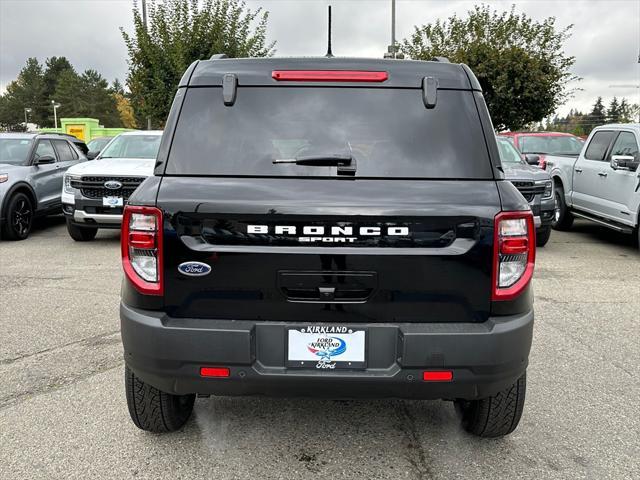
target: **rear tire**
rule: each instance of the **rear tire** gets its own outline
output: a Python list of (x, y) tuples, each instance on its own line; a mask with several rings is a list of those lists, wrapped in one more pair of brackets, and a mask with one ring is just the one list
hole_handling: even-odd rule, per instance
[(550, 238), (551, 232), (551, 226), (544, 226), (537, 229), (536, 234), (536, 247), (544, 247), (548, 242)]
[(195, 400), (195, 395), (174, 395), (161, 391), (139, 379), (129, 368), (125, 366), (125, 386), (128, 409), (132, 420), (137, 427), (143, 430), (155, 433), (164, 433), (176, 431), (186, 423), (192, 412)]
[(83, 242), (92, 240), (96, 237), (98, 229), (94, 227), (84, 227), (78, 226), (74, 224), (68, 219), (66, 220), (67, 228), (68, 232), (72, 239), (76, 241)]
[(11, 196), (6, 203), (6, 216), (4, 224), (2, 226), (2, 237), (7, 240), (23, 240), (27, 238), (32, 228), (34, 212), (34, 207), (29, 197), (23, 193), (18, 192)]
[(512, 386), (490, 397), (478, 400), (467, 401), (463, 400), (456, 400), (455, 406), (462, 418), (462, 426), (468, 432), (474, 435), (487, 438), (504, 436), (514, 431), (520, 421), (525, 401), (526, 387), (526, 371)]
[(571, 228), (574, 218), (570, 211), (569, 211), (565, 200), (563, 188), (559, 186), (555, 188), (555, 208), (554, 217), (551, 224), (553, 229), (558, 230), (567, 230)]

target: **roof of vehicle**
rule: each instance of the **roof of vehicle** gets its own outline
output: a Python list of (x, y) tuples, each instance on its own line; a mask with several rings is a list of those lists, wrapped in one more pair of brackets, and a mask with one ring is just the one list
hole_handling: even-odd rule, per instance
[(121, 133), (117, 136), (133, 136), (152, 135), (162, 135), (163, 131), (161, 130), (137, 130), (135, 131), (129, 131)]
[(219, 58), (194, 62), (183, 75), (180, 86), (221, 86), (223, 75), (231, 73), (237, 76), (239, 86), (252, 85), (272, 86), (281, 85), (293, 86), (302, 85), (349, 85), (353, 86), (353, 82), (278, 81), (271, 77), (274, 70), (331, 71), (387, 71), (388, 79), (381, 82), (358, 82), (358, 86), (377, 87), (403, 87), (422, 88), (422, 77), (431, 76), (436, 78), (440, 89), (467, 89), (480, 90), (480, 85), (475, 76), (466, 65), (450, 63), (445, 60), (427, 61), (361, 58), (293, 57), (289, 58), (277, 57), (263, 58)]
[(521, 135), (534, 136), (564, 136), (575, 137), (575, 135), (569, 133), (563, 132), (502, 132), (497, 135), (504, 136), (517, 136)]
[(31, 139), (31, 138), (35, 137), (36, 133), (22, 132), (0, 132), (0, 137), (3, 138), (27, 139)]
[(624, 123), (620, 124), (609, 124), (601, 125), (594, 128), (598, 130), (607, 129), (631, 129), (640, 132), (640, 123)]
[(7, 138), (28, 139), (32, 139), (36, 137), (43, 138), (53, 138), (57, 139), (64, 138), (76, 142), (84, 142), (84, 141), (70, 134), (53, 132), (0, 132), (0, 136)]

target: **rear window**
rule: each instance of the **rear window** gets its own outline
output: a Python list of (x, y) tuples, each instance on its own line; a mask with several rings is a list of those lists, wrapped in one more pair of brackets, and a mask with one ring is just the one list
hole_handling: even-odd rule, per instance
[(477, 110), (471, 91), (439, 90), (437, 105), (434, 109), (425, 109), (421, 90), (411, 89), (308, 87), (240, 87), (234, 106), (224, 106), (220, 88), (188, 88), (177, 125), (165, 174), (176, 175), (284, 176), (336, 176), (337, 166), (314, 166), (285, 163), (274, 164), (273, 160), (328, 155), (351, 156), (357, 165), (356, 177), (391, 177), (491, 179), (493, 175)]
[(535, 135), (526, 136), (520, 136), (520, 150), (524, 153), (558, 155), (579, 155), (584, 144), (576, 137), (568, 136), (547, 136)]

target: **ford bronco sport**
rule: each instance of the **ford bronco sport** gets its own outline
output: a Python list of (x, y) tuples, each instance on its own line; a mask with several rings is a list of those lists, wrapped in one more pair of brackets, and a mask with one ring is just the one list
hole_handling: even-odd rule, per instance
[(154, 175), (141, 184), (123, 210), (122, 257), (125, 274), (120, 314), (125, 357), (126, 396), (132, 421), (142, 429), (160, 433), (179, 429), (189, 418), (197, 395), (258, 395), (345, 398), (392, 397), (453, 400), (467, 431), (487, 438), (511, 433), (520, 421), (525, 397), (525, 375), (532, 338), (533, 318), (531, 281), (535, 254), (535, 227), (529, 204), (503, 174), (494, 132), (478, 81), (467, 66), (445, 62), (321, 58), (313, 59), (215, 59), (193, 63), (181, 79), (161, 142)]

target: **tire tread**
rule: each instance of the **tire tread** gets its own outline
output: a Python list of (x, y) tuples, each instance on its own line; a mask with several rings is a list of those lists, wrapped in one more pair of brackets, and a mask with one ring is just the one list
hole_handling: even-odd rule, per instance
[(526, 373), (510, 387), (488, 398), (477, 400), (460, 402), (463, 419), (463, 426), (468, 432), (481, 437), (500, 437), (512, 433), (518, 425), (522, 415), (526, 391)]
[[(140, 429), (156, 433), (165, 433), (177, 430), (185, 424), (192, 412), (195, 395), (179, 396), (163, 392), (139, 379), (129, 368), (125, 366), (125, 382), (127, 402), (130, 415), (133, 422)], [(183, 406), (180, 401), (184, 402)]]

